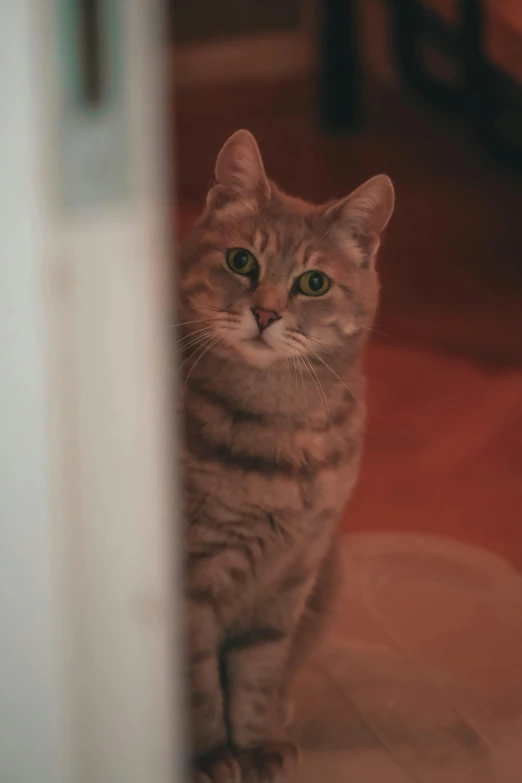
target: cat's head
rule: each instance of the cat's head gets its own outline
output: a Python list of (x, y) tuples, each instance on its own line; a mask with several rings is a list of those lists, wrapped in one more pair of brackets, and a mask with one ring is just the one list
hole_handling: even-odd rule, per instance
[(311, 205), (282, 193), (267, 177), (256, 141), (248, 131), (240, 130), (227, 141), (218, 156), (215, 168), (215, 182), (208, 193), (206, 209), (185, 250), (181, 289), (185, 315), (208, 322), (208, 347), (215, 352), (232, 349), (249, 363), (263, 367), (284, 358), (334, 352), (370, 326), (376, 308), (378, 289), (375, 261), (381, 234), (393, 213), (394, 191), (390, 179), (384, 175), (374, 177), (341, 201), (322, 206)]

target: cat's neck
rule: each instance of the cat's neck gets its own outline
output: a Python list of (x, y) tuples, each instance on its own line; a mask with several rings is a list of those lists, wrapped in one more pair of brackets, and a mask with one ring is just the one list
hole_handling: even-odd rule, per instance
[(360, 367), (360, 354), (351, 355), (345, 353), (339, 356), (330, 356), (326, 359), (292, 357), (280, 360), (266, 368), (251, 366), (234, 357), (204, 356), (186, 380), (186, 393), (213, 395), (216, 400), (236, 411), (238, 416), (275, 416), (310, 421), (329, 418), (345, 406), (362, 405), (364, 394), (364, 384)]

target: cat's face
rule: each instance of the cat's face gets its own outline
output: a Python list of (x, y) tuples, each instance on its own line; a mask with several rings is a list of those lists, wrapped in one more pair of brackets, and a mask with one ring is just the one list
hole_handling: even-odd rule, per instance
[(292, 356), (311, 357), (341, 349), (346, 341), (369, 327), (375, 311), (378, 287), (374, 264), (380, 234), (393, 210), (393, 189), (388, 177), (375, 177), (342, 202), (324, 207), (313, 206), (286, 196), (267, 180), (255, 140), (247, 131), (239, 131), (225, 145), (216, 163), (216, 184), (209, 193), (206, 212), (195, 231), (185, 254), (182, 282), (182, 298), (185, 316), (209, 321), (202, 325), (209, 349), (216, 352), (231, 348), (248, 363), (263, 367)]

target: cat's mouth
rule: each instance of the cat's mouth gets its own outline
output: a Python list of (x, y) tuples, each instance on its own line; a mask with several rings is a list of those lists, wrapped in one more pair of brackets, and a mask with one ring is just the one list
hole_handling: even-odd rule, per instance
[(267, 367), (279, 358), (279, 353), (277, 349), (277, 343), (269, 342), (263, 333), (244, 337), (236, 344), (239, 351), (248, 362), (258, 367)]
[(257, 336), (244, 339), (242, 342), (244, 342), (258, 349), (264, 350), (268, 350), (272, 351), (273, 349), (265, 340), (262, 334), (257, 335)]
[(258, 360), (267, 360), (272, 356), (273, 358), (276, 354), (275, 348), (269, 344), (262, 333), (255, 336), (244, 338), (241, 342), (248, 354), (252, 355), (252, 358), (257, 357)]

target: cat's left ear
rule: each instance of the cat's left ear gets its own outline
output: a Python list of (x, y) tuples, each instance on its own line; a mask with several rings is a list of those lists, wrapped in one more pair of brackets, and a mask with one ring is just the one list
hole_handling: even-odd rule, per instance
[(257, 143), (253, 135), (248, 130), (239, 130), (230, 137), (224, 145), (217, 158), (215, 169), (216, 189), (224, 196), (230, 199), (257, 199), (269, 196), (270, 188)]
[(380, 236), (391, 218), (395, 202), (394, 188), (391, 179), (385, 175), (378, 175), (369, 180), (358, 188), (347, 197), (328, 209), (326, 214), (328, 218), (342, 222), (357, 240), (364, 254), (364, 266), (369, 266), (375, 258), (380, 242)]

